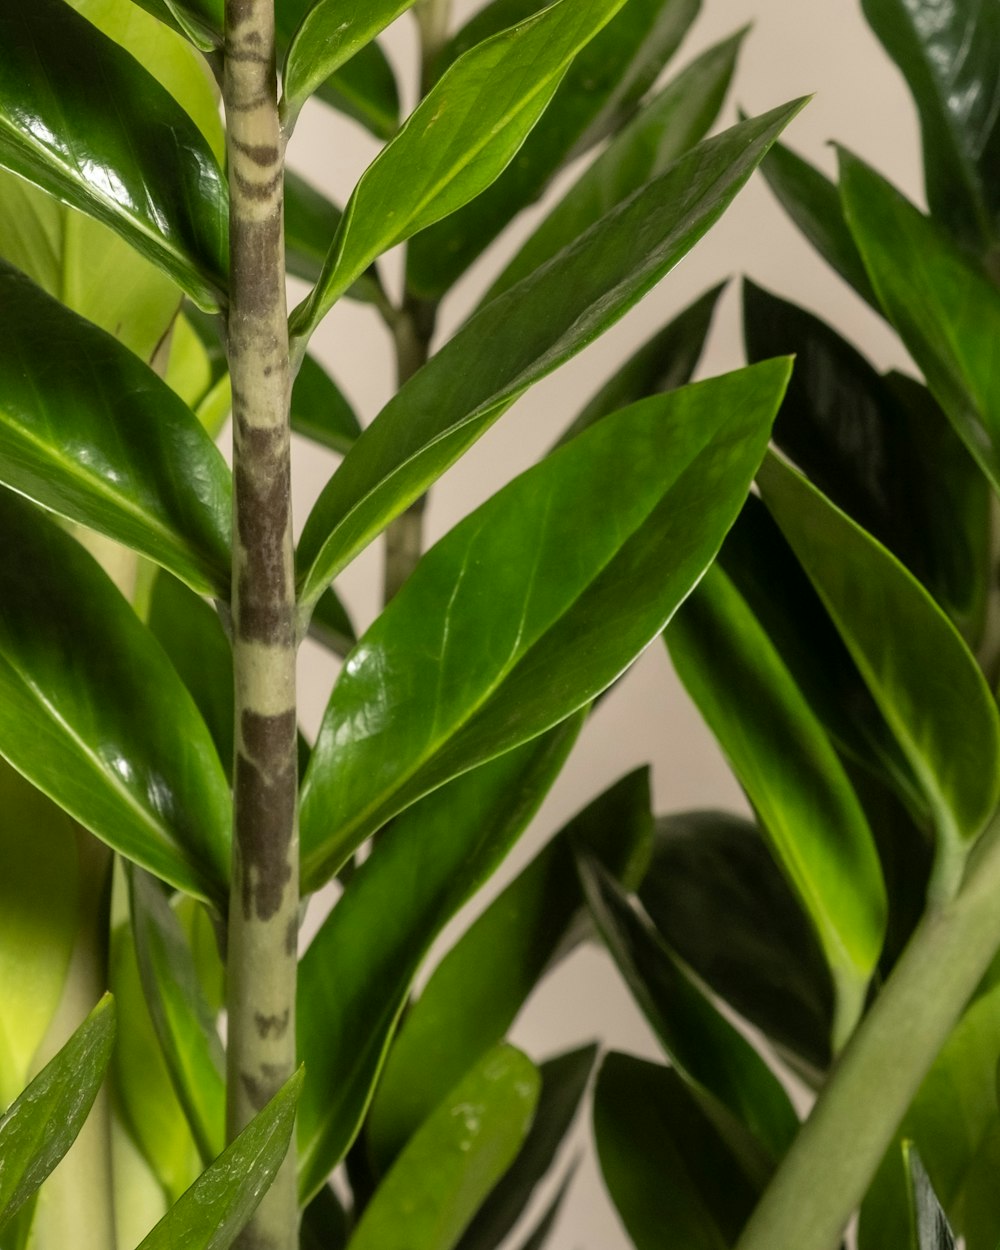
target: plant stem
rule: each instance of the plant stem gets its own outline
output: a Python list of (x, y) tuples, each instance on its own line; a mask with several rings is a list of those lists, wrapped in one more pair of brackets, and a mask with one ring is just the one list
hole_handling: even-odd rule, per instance
[[(291, 520), (289, 406), (290, 383), (283, 236), (283, 142), (277, 110), (273, 0), (227, 0), (224, 90), (231, 194), (230, 225), (231, 286), (228, 349), (233, 398), (234, 438), (233, 640), (235, 688), (234, 846), (228, 937), (228, 1024), (227, 1133), (232, 1140), (294, 1071), (299, 869), (298, 865), (294, 576)], [(295, 1250), (299, 1234), (294, 1145), (271, 1187), (237, 1244), (245, 1250)]]
[(834, 1250), (865, 1192), (922, 1081), (1000, 945), (1000, 820), (995, 819), (973, 854), (962, 888), (950, 902), (924, 916), (886, 985), (836, 1065), (813, 1110), (745, 1228), (736, 1250)]

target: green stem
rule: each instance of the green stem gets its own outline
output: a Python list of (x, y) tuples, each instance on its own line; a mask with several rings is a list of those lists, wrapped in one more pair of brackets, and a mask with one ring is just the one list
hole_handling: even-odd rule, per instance
[[(295, 605), (291, 516), (289, 406), (290, 379), (283, 237), (283, 142), (277, 108), (273, 0), (227, 0), (224, 90), (230, 182), (230, 294), (228, 355), (232, 382), (234, 430), (234, 538), (232, 615), (235, 689), (234, 846), (228, 937), (227, 1133), (232, 1140), (290, 1076), (295, 1066), (295, 1006), (299, 893), (295, 672)], [(298, 1220), (294, 1146), (237, 1245), (247, 1250), (297, 1250)]]
[(1000, 942), (1000, 820), (995, 820), (974, 852), (961, 889), (951, 901), (925, 915), (881, 993), (837, 1063), (814, 1108), (747, 1225), (735, 1250), (835, 1250), (851, 1217), (859, 1205), (918, 1088), (988, 966)]

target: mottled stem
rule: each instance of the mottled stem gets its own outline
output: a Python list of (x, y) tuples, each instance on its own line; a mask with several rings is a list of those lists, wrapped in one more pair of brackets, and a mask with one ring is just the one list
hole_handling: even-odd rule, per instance
[[(233, 398), (234, 444), (233, 644), (236, 704), (233, 878), (229, 912), (227, 1130), (232, 1139), (289, 1077), (295, 1066), (295, 1015), (298, 870), (294, 595), (288, 411), (290, 386), (283, 237), (283, 144), (277, 108), (273, 0), (227, 0), (224, 89), (231, 197), (230, 220), (231, 283), (228, 349)], [(299, 1239), (294, 1148), (237, 1245), (244, 1250), (295, 1250)]]

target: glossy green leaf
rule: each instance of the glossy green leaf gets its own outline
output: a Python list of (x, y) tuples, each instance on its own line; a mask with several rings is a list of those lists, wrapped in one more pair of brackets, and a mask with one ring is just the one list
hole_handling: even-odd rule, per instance
[(940, 229), (871, 168), (846, 152), (841, 152), (841, 190), (847, 218), (883, 306), (957, 432), (994, 486), (1000, 492), (1000, 376), (993, 366), (992, 353), (1000, 328), (1000, 291)]
[[(319, 1187), (346, 1152), (359, 1127), (411, 983), (430, 946), (447, 921), (495, 869), (537, 809), (563, 764), (583, 720), (578, 717), (541, 738), (459, 778), (402, 815), (385, 833), (315, 937), (300, 964), (298, 1028), (299, 1053), (308, 1074), (300, 1110), (299, 1153), (300, 1192), (307, 1197)], [(337, 955), (344, 949), (359, 952), (348, 965)]]
[(533, 1124), (516, 1159), (478, 1211), (458, 1244), (458, 1250), (493, 1250), (502, 1243), (525, 1209), (536, 1187), (547, 1174), (564, 1139), (574, 1120), (588, 1085), (598, 1051), (597, 1043), (552, 1058), (540, 1066), (541, 1090)]
[(412, 1138), (378, 1188), (356, 1228), (350, 1242), (351, 1250), (452, 1250), (477, 1209), (516, 1156), (530, 1127), (538, 1098), (540, 1079), (536, 1067), (515, 1048), (503, 1045), (494, 1049), (456, 1086)]
[(916, 1149), (912, 1143), (904, 1143), (904, 1152), (910, 1184), (911, 1250), (956, 1250), (956, 1241)]
[(255, 1210), (286, 1155), (294, 1123), (296, 1104), (302, 1081), (301, 1073), (295, 1073), (225, 1151), (194, 1183), (141, 1243), (138, 1250), (216, 1250), (225, 1250), (232, 1245)]
[(225, 1056), (210, 1009), (202, 996), (196, 966), (179, 922), (158, 883), (137, 868), (129, 872), (131, 921), (139, 972), (149, 1013), (179, 1100), (184, 1109), (204, 1162), (208, 1163), (223, 1150), (225, 1122)]
[(724, 288), (724, 283), (707, 292), (647, 341), (617, 370), (589, 401), (555, 444), (560, 446), (608, 415), (642, 398), (678, 388), (691, 380), (703, 351), (718, 300)]
[(803, 1061), (812, 1080), (825, 1071), (832, 1059), (833, 988), (826, 962), (811, 925), (754, 824), (722, 811), (692, 811), (659, 819), (652, 860), (638, 891), (642, 904), (665, 941), (712, 991), (758, 1028), (801, 1068)]
[(78, 925), (79, 893), (79, 864), (74, 826), (69, 817), (5, 763), (0, 763), (0, 983), (3, 987), (4, 1010), (0, 1013), (0, 1105), (7, 1106), (26, 1084), (32, 1062), (60, 1002)]
[(863, 260), (846, 221), (837, 186), (821, 171), (784, 145), (776, 142), (761, 164), (761, 171), (773, 192), (793, 222), (828, 264), (877, 312), (882, 312)]
[(757, 478), (766, 503), (823, 600), (923, 790), (937, 830), (941, 888), (947, 893), (968, 849), (994, 811), (1000, 791), (1000, 727), (996, 707), (977, 664), (950, 622), (918, 583), (893, 556), (777, 457), (768, 455)]
[[(334, 872), (362, 840), (410, 802), (442, 782), (548, 729), (608, 687), (663, 627), (714, 556), (746, 493), (787, 379), (789, 362), (777, 361), (647, 399), (600, 423), (523, 474), (460, 523), (421, 560), (414, 573), (348, 658), (326, 710), (303, 788), (301, 821), (304, 879), (312, 884)], [(532, 551), (530, 565), (509, 553)]]
[(163, 652), (95, 561), (70, 537), (19, 497), (4, 491), (0, 495), (0, 528), (6, 537), (6, 553), (0, 567), (0, 753), (39, 788), (104, 841), (180, 889), (214, 900), (220, 896), (229, 871), (230, 799), (225, 777), (204, 722)]
[(716, 119), (728, 89), (744, 31), (705, 52), (650, 100), (587, 168), (516, 253), (482, 299), (483, 304), (514, 285), (573, 242), (605, 214), (647, 182), (655, 178), (704, 137)]
[(388, 1058), (367, 1123), (368, 1144), (377, 1166), (383, 1171), (446, 1093), (489, 1049), (503, 1039), (542, 977), (577, 943), (586, 929), (582, 922), (585, 909), (572, 847), (585, 846), (618, 877), (634, 885), (640, 878), (647, 862), (652, 831), (649, 769), (643, 768), (626, 775), (572, 818), (470, 926), (438, 964), (418, 999), (410, 1008)]
[(333, 304), (380, 254), (467, 203), (495, 179), (512, 158), (546, 106), (573, 57), (610, 19), (625, 0), (594, 0), (585, 7), (558, 0), (535, 17), (474, 47), (454, 64), (418, 106), (396, 138), (378, 156), (353, 191), (318, 283), (306, 301), (290, 317), (292, 335), (307, 338)]
[(301, 597), (307, 607), (346, 564), (451, 464), (529, 387), (583, 348), (633, 306), (697, 242), (727, 207), (773, 140), (802, 105), (798, 101), (708, 140), (597, 223), (578, 243), (475, 315), (397, 394), (362, 435), (320, 497), (307, 522), (297, 551)]
[(113, 338), (63, 307), (16, 271), (0, 262), (0, 302), (16, 310), (0, 343), (0, 454), (0, 482), (52, 510), (103, 532), (168, 567), (193, 586), (228, 597), (231, 476), (223, 458), (191, 412), (153, 372)]
[(585, 853), (579, 856), (578, 865), (587, 901), (599, 931), (631, 991), (664, 1048), (672, 1064), (697, 1095), (712, 1120), (752, 1178), (762, 1186), (798, 1131), (798, 1119), (786, 1092), (754, 1047), (723, 1015), (681, 965), (617, 883), (598, 862)]
[(710, 570), (672, 624), (665, 638), (678, 675), (707, 722), (759, 816), (774, 855), (794, 887), (814, 925), (830, 967), (837, 992), (836, 1045), (845, 1041), (860, 1015), (867, 984), (877, 962), (885, 932), (886, 898), (874, 843), (863, 810), (829, 740), (768, 637), (733, 584), (719, 568)]
[(996, 172), (1000, 154), (1000, 88), (995, 71), (1000, 54), (1000, 14), (995, 5), (974, 0), (949, 0), (945, 5), (931, 0), (863, 0), (862, 6), (868, 22), (906, 78), (920, 114), (927, 195), (932, 215), (961, 239), (981, 252), (1000, 243), (1000, 178)]
[(221, 47), (223, 42), (224, 4), (221, 0), (187, 0), (183, 3), (178, 0), (135, 0), (147, 11), (188, 39), (199, 49), (208, 52)]
[(345, 1250), (349, 1237), (348, 1216), (331, 1186), (327, 1183), (303, 1210), (300, 1228), (299, 1250)]
[(337, 654), (345, 657), (356, 644), (357, 640), (356, 632), (345, 607), (330, 586), (320, 597), (310, 620), (309, 632), (312, 637)]
[(670, 1250), (726, 1250), (733, 1245), (758, 1195), (712, 1123), (675, 1070), (618, 1052), (606, 1056), (597, 1079), (594, 1103), (594, 1131), (603, 1178), (636, 1250), (664, 1250), (665, 1230), (669, 1230)]
[(291, 398), (291, 426), (293, 431), (323, 445), (340, 454), (346, 454), (362, 431), (353, 410), (336, 383), (311, 356), (305, 355), (292, 387)]
[[(577, 55), (541, 119), (513, 161), (495, 183), (464, 208), (414, 238), (408, 252), (407, 287), (423, 299), (440, 299), (518, 212), (540, 197), (561, 167), (616, 130), (626, 121), (678, 46), (699, 11), (699, 0), (630, 0), (601, 33)], [(542, 0), (499, 0), (478, 13), (443, 51), (435, 69), (450, 64), (455, 54), (467, 50), (505, 26), (527, 20), (542, 7)]]
[[(169, 275), (203, 308), (216, 308), (224, 304), (226, 287), (228, 198), (224, 178), (213, 153), (194, 123), (144, 67), (61, 0), (41, 0), (28, 6), (6, 0), (0, 12), (0, 39), (5, 49), (0, 85), (0, 164), (76, 208), (106, 223)], [(127, 119), (120, 107), (121, 100), (131, 101)]]
[(58, 1053), (31, 1082), (0, 1120), (0, 1229), (9, 1222), (24, 1203), (28, 1201), (66, 1153), (82, 1127), (102, 1083), (110, 1059), (115, 1035), (114, 1001), (106, 994)]
[[(286, 262), (289, 273), (310, 283), (318, 282), (331, 243), (343, 218), (341, 210), (294, 171), (285, 168), (285, 236)], [(365, 302), (380, 303), (386, 300), (376, 268), (372, 264), (345, 293), (346, 298)]]

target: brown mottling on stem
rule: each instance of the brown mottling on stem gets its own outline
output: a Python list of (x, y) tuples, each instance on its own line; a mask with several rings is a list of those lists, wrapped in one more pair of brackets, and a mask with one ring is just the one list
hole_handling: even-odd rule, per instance
[(292, 917), (289, 921), (286, 931), (285, 938), (285, 953), (290, 956), (296, 955), (298, 948), (298, 935), (299, 927), (297, 917)]
[(231, 178), (238, 184), (243, 195), (248, 199), (260, 202), (264, 202), (273, 199), (283, 180), (283, 175), (280, 171), (265, 182), (259, 182), (247, 178), (234, 168), (231, 172)]
[(239, 254), (241, 258), (238, 299), (234, 297), (234, 307), (252, 308), (257, 317), (265, 318), (283, 298), (283, 293), (268, 280), (268, 274), (274, 266), (276, 258), (282, 256), (282, 215), (277, 205), (275, 211), (263, 219), (243, 218), (231, 224), (230, 245), (231, 256)]
[[(241, 720), (242, 745), (236, 756), (236, 787), (243, 800), (238, 810), (237, 831), (242, 867), (242, 905), (244, 915), (266, 921), (278, 913), (292, 876), (287, 854), (293, 833), (297, 791), (297, 770), (294, 750), (296, 723), (294, 712), (266, 715), (244, 710)], [(273, 760), (280, 761), (276, 768), (269, 762)]]
[(273, 1033), (275, 1037), (282, 1037), (287, 1030), (290, 1020), (290, 1009), (286, 1008), (282, 1013), (269, 1015), (259, 1012), (255, 1012), (255, 1021), (260, 1038), (267, 1038)]

